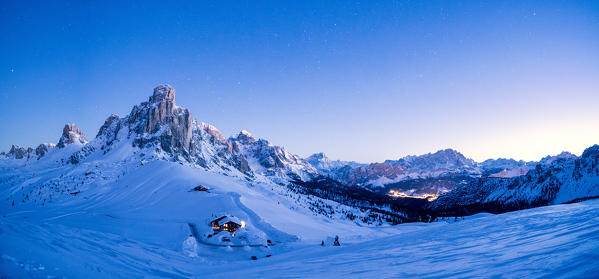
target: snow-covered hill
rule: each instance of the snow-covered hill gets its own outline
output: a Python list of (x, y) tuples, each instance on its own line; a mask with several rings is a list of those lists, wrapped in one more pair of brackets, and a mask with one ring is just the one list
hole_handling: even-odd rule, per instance
[[(331, 246), (327, 240), (322, 247), (319, 238), (315, 237), (285, 244), (293, 237), (259, 221), (256, 216), (241, 208), (231, 212), (253, 224), (251, 230), (258, 229), (267, 233), (276, 245), (234, 247), (216, 246), (206, 242), (189, 242), (190, 224), (205, 225), (205, 218), (211, 216), (203, 210), (218, 206), (232, 206), (238, 202), (233, 195), (220, 195), (220, 190), (216, 193), (188, 193), (185, 187), (168, 187), (174, 181), (190, 183), (199, 178), (166, 180), (165, 173), (173, 172), (188, 177), (190, 173), (182, 173), (183, 167), (171, 163), (172, 169), (166, 169), (149, 178), (145, 186), (130, 193), (142, 194), (143, 198), (133, 200), (131, 207), (102, 205), (74, 206), (70, 208), (48, 208), (43, 211), (20, 210), (7, 213), (3, 211), (0, 242), (1, 251), (0, 272), (10, 277), (29, 278), (58, 278), (62, 277), (111, 278), (152, 277), (185, 278), (263, 278), (267, 277), (288, 278), (425, 278), (503, 277), (508, 278), (593, 278), (599, 271), (596, 259), (599, 255), (599, 200), (538, 208), (499, 215), (481, 214), (455, 222), (419, 223), (406, 224), (390, 228), (370, 229), (311, 221), (297, 215), (267, 220), (308, 235), (317, 235), (320, 231), (339, 233), (341, 247)], [(263, 197), (249, 195), (240, 202), (262, 209), (259, 216), (269, 216), (269, 205)], [(154, 196), (149, 201), (157, 206), (171, 205), (163, 210), (143, 211), (140, 200)], [(207, 178), (217, 185), (223, 185), (228, 181), (222, 177)], [(175, 201), (187, 194), (193, 195), (185, 205), (180, 205)], [(284, 216), (295, 211), (281, 211), (277, 215)], [(173, 198), (163, 193), (170, 192)], [(273, 210), (286, 209), (282, 206)]]

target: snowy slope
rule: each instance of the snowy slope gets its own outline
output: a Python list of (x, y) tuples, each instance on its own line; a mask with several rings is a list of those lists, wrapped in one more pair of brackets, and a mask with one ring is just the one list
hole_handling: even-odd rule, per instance
[[(387, 235), (396, 231), (394, 227), (359, 226), (338, 213), (326, 216), (317, 214), (309, 208), (310, 202), (318, 201), (327, 205), (334, 213), (353, 209), (336, 203), (290, 192), (286, 186), (270, 182), (259, 182), (206, 170), (189, 165), (163, 160), (146, 160), (129, 144), (122, 144), (106, 153), (91, 154), (78, 164), (65, 164), (55, 158), (68, 156), (57, 151), (33, 163), (14, 168), (13, 163), (25, 160), (3, 160), (0, 166), (1, 196), (6, 197), (0, 204), (3, 228), (16, 230), (16, 235), (2, 237), (2, 273), (16, 275), (48, 274), (75, 277), (94, 272), (95, 277), (129, 277), (135, 274), (151, 276), (189, 276), (189, 273), (177, 273), (178, 266), (207, 261), (215, 266), (232, 260), (246, 260), (252, 255), (263, 255), (285, 251), (303, 243), (314, 243), (338, 234), (349, 241), (354, 241)], [(223, 231), (214, 236), (209, 221), (224, 215), (243, 220), (246, 226), (233, 235)], [(198, 185), (208, 188), (208, 192), (189, 191)], [(126, 270), (112, 269), (114, 257), (123, 263), (116, 264)], [(25, 271), (16, 259), (25, 260)], [(33, 261), (40, 262), (45, 269), (41, 270), (37, 264), (31, 265)], [(56, 258), (69, 259), (69, 262), (55, 262)], [(190, 242), (189, 235), (195, 233), (198, 237)], [(86, 259), (73, 265), (71, 259)], [(88, 261), (98, 265), (90, 270)], [(188, 243), (194, 243), (198, 248), (191, 249)], [(137, 156), (121, 156), (133, 152)], [(355, 211), (358, 216), (369, 214)], [(153, 269), (169, 269), (158, 272)], [(21, 242), (14, 237), (23, 237)]]
[[(522, 278), (593, 277), (599, 270), (596, 260), (599, 254), (599, 207), (599, 201), (595, 200), (580, 203), (545, 207), (498, 215), (477, 215), (453, 223), (411, 224), (400, 225), (387, 233), (383, 229), (359, 231), (366, 239), (347, 241), (341, 236), (342, 247), (320, 246), (320, 241), (312, 240), (285, 245), (279, 244), (268, 247), (220, 247), (198, 242), (195, 247), (184, 246), (189, 233), (188, 222), (201, 223), (202, 217), (198, 207), (176, 208), (150, 215), (141, 214), (137, 202), (129, 212), (117, 213), (118, 207), (107, 207), (105, 211), (99, 211), (100, 207), (82, 207), (67, 213), (58, 208), (39, 211), (21, 210), (3, 214), (0, 220), (2, 230), (0, 270), (2, 274), (26, 278), (50, 278), (55, 276), (97, 278), (163, 277), (178, 278), (221, 278), (225, 276), (236, 278), (294, 277), (309, 278), (383, 278), (416, 277), (443, 278), (486, 277)], [(346, 228), (331, 226), (335, 232), (343, 232)], [(255, 227), (267, 232), (275, 230), (257, 225)], [(253, 219), (240, 211), (236, 213), (242, 218)], [(225, 199), (214, 198), (215, 202), (229, 204)], [(197, 256), (190, 257), (186, 252), (197, 251)], [(168, 202), (155, 197), (154, 203)], [(280, 234), (278, 240), (285, 239), (288, 235)], [(250, 260), (251, 255), (258, 257), (256, 261)]]
[[(3, 266), (16, 276), (40, 269), (15, 260), (43, 260), (50, 273), (81, 277), (91, 271), (86, 264), (75, 267), (67, 263), (50, 270), (55, 258), (83, 259), (99, 264), (93, 270), (96, 277), (118, 277), (141, 273), (150, 276), (159, 276), (167, 274), (190, 275), (171, 270), (152, 273), (153, 268), (171, 260), (189, 262), (191, 257), (196, 260), (210, 262), (215, 265), (232, 260), (246, 260), (251, 256), (283, 252), (305, 243), (315, 243), (339, 234), (346, 241), (359, 241), (396, 233), (396, 228), (386, 223), (380, 210), (375, 212), (306, 194), (291, 186), (289, 181), (307, 179), (318, 175), (318, 171), (299, 157), (262, 139), (254, 139), (247, 131), (234, 138), (225, 139), (215, 127), (194, 120), (188, 111), (174, 104), (174, 90), (167, 86), (158, 86), (149, 100), (134, 107), (127, 117), (110, 116), (101, 127), (96, 137), (88, 142), (74, 124), (66, 125), (57, 147), (49, 146), (43, 154), (36, 156), (27, 149), (15, 149), (19, 156), (0, 156), (0, 215), (16, 222), (5, 223), (0, 232), (16, 229), (24, 242), (11, 238), (2, 238)], [(244, 224), (237, 232), (214, 232), (211, 221), (223, 216)], [(111, 256), (126, 255), (119, 267), (139, 260), (144, 262), (126, 272), (103, 272), (101, 266), (111, 266)], [(33, 251), (37, 244), (44, 250), (48, 244), (60, 243), (48, 250)], [(209, 191), (192, 191), (199, 184)], [(28, 270), (19, 270), (24, 265)]]
[[(72, 124), (66, 125), (58, 145), (47, 149), (42, 156), (34, 156), (26, 149), (18, 149), (20, 156), (1, 156), (0, 164), (0, 214), (17, 221), (2, 227), (17, 229), (26, 241), (16, 246), (17, 240), (2, 243), (2, 251), (13, 251), (2, 258), (2, 268), (9, 268), (14, 259), (35, 259), (42, 256), (50, 261), (60, 257), (85, 259), (109, 266), (110, 255), (134, 253), (123, 260), (128, 263), (151, 250), (153, 259), (171, 258), (188, 262), (188, 257), (216, 264), (225, 261), (247, 259), (253, 254), (262, 255), (289, 250), (298, 245), (317, 242), (339, 234), (345, 241), (357, 241), (392, 234), (397, 229), (385, 223), (382, 214), (305, 194), (290, 186), (291, 180), (309, 180), (319, 172), (299, 157), (265, 140), (255, 138), (245, 131), (235, 138), (225, 139), (215, 127), (193, 120), (189, 111), (175, 105), (173, 89), (168, 86), (158, 86), (149, 100), (134, 107), (127, 117), (110, 116), (101, 127), (96, 137), (90, 141)], [(210, 222), (222, 216), (244, 224), (237, 232), (214, 231)], [(37, 253), (29, 249), (18, 249), (27, 243), (35, 243), (38, 236), (61, 245)], [(60, 274), (80, 277), (89, 272), (86, 265), (76, 267), (60, 266)], [(151, 260), (129, 271), (134, 274), (154, 268)], [(118, 277), (120, 273), (105, 273), (99, 272), (96, 277)], [(199, 184), (209, 191), (193, 191)], [(33, 227), (18, 227), (22, 220)], [(377, 225), (363, 220), (378, 220)], [(148, 276), (161, 276), (150, 272)], [(233, 256), (228, 251), (236, 250)], [(44, 249), (45, 244), (37, 242)]]

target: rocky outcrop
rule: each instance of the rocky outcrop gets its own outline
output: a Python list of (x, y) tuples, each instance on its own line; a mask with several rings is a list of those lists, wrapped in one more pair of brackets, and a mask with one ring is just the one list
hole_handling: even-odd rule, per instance
[(362, 164), (352, 161), (330, 160), (324, 153), (320, 152), (321, 153), (316, 153), (306, 158), (306, 161), (312, 165), (324, 175), (333, 179), (341, 181), (350, 176), (350, 172), (359, 167), (366, 166), (366, 164)]
[(319, 171), (316, 169), (305, 160), (298, 156), (290, 153), (283, 147), (272, 145), (268, 140), (254, 138), (249, 132), (243, 130), (235, 137), (229, 139), (232, 143), (232, 150), (235, 155), (243, 158), (246, 162), (242, 162), (241, 167), (246, 165), (254, 171), (264, 175), (278, 177), (283, 179), (298, 180), (309, 180), (320, 175)]
[(533, 168), (536, 163), (532, 162), (529, 163), (522, 160), (518, 161), (513, 159), (499, 158), (497, 159), (489, 159), (482, 162), (478, 164), (481, 172), (482, 176), (501, 176), (505, 173), (519, 174), (521, 169), (525, 171), (523, 174), (525, 174), (529, 169)]
[(38, 159), (46, 155), (50, 149), (55, 148), (56, 146), (55, 144), (43, 143), (45, 144), (41, 144), (36, 147), (35, 152), (35, 153), (38, 158)]
[(57, 145), (58, 148), (63, 148), (68, 145), (71, 144), (76, 144), (83, 145), (87, 143), (88, 142), (84, 134), (81, 130), (79, 130), (75, 124), (66, 124), (64, 128), (63, 129), (62, 135)]
[(9, 158), (18, 159), (30, 158), (31, 154), (32, 154), (33, 150), (32, 148), (28, 148), (20, 147), (16, 145), (12, 145), (11, 148), (7, 154), (6, 154)]
[(132, 131), (141, 135), (154, 135), (157, 137), (141, 138), (135, 142), (140, 147), (157, 142), (167, 153), (175, 153), (179, 151), (189, 154), (191, 150), (191, 145), (193, 126), (194, 121), (189, 110), (177, 107), (175, 103), (175, 91), (170, 85), (160, 85), (154, 89), (153, 95), (149, 98), (148, 102), (144, 102), (134, 107), (131, 112), (128, 118), (129, 123), (132, 127)]
[(442, 169), (446, 169), (454, 171), (466, 171), (475, 170), (477, 166), (475, 161), (466, 157), (458, 151), (451, 149), (446, 149), (444, 150), (440, 150), (436, 152), (417, 156), (407, 156), (395, 161), (390, 160), (385, 161), (394, 165), (400, 165), (410, 169), (425, 171), (432, 171)]
[(390, 163), (387, 162), (383, 163), (374, 163), (367, 166), (363, 166), (355, 168), (348, 176), (343, 178), (347, 183), (352, 184), (361, 184), (368, 183), (374, 180), (382, 178), (393, 180), (408, 173), (407, 168), (403, 166), (399, 165), (394, 165)]

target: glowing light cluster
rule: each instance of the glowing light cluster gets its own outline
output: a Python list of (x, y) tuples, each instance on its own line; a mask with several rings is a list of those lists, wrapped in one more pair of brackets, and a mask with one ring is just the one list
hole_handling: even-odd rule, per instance
[(410, 198), (427, 199), (428, 201), (432, 201), (438, 198), (438, 195), (434, 194), (429, 194), (415, 195), (395, 190), (390, 190), (388, 194), (386, 195), (388, 195), (395, 198)]

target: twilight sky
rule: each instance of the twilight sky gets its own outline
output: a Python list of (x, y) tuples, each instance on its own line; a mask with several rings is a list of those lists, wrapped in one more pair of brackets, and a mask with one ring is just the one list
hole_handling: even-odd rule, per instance
[(227, 136), (244, 129), (302, 156), (321, 151), (334, 159), (370, 162), (432, 152), (442, 148), (454, 148), (477, 161), (499, 157), (533, 160), (566, 150), (579, 155), (585, 147), (599, 143), (599, 1), (385, 1), (379, 4), (372, 1), (273, 1), (269, 2), (213, 1), (170, 4), (165, 1), (131, 3), (101, 1), (91, 4), (86, 1), (4, 1), (0, 2), (0, 150), (7, 151), (12, 143), (31, 147), (42, 142), (57, 142), (65, 122), (74, 122), (92, 139), (109, 114), (127, 115), (133, 105), (146, 100), (156, 85), (169, 82), (177, 91), (177, 104), (190, 109), (195, 119), (215, 125)]

